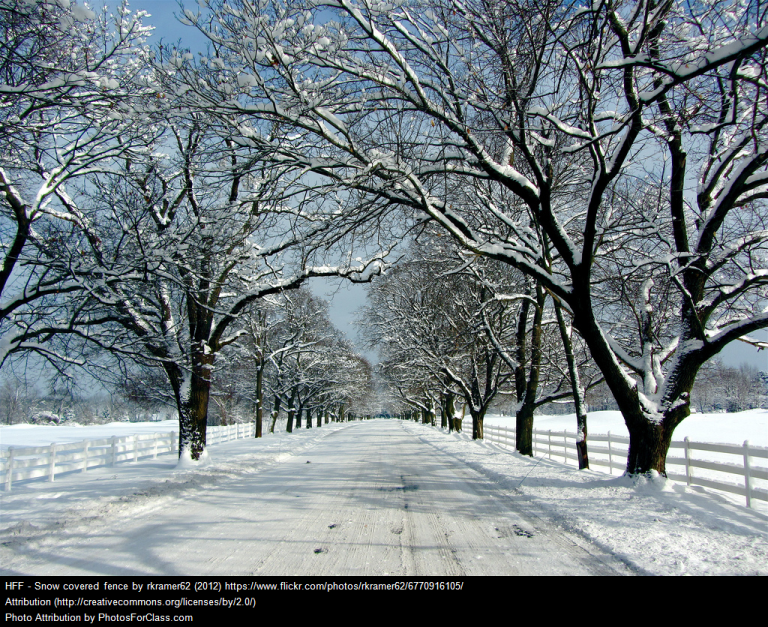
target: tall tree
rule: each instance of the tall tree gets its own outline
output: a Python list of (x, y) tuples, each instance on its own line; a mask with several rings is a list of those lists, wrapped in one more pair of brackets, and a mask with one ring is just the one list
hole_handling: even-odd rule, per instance
[[(240, 133), (241, 140), (266, 145), (280, 141), (279, 160), (316, 173), (318, 193), (333, 193), (341, 186), (364, 199), (350, 215), (376, 217), (398, 206), (406, 219), (416, 210), (452, 235), (467, 250), (517, 267), (566, 307), (621, 409), (630, 434), (627, 472), (665, 471), (665, 458), (674, 429), (690, 412), (690, 393), (700, 366), (730, 342), (768, 326), (768, 315), (760, 304), (766, 299), (768, 223), (766, 212), (768, 105), (765, 85), (768, 20), (758, 1), (714, 3), (644, 0), (598, 2), (588, 6), (551, 0), (438, 0), (408, 3), (334, 1), (327, 3), (244, 1), (212, 3), (215, 27), (205, 31), (217, 49), (218, 84), (185, 82), (190, 98), (216, 109), (221, 115), (273, 121), (271, 134)], [(610, 331), (618, 309), (603, 306), (603, 267), (626, 245), (641, 239), (658, 245), (634, 247), (633, 273), (639, 288), (630, 293), (639, 313), (635, 336), (617, 339)], [(448, 178), (488, 182), (507, 191), (514, 201), (504, 206), (481, 194), (471, 203), (461, 205), (443, 193)], [(639, 179), (659, 192), (645, 208), (657, 221), (628, 221), (616, 213), (625, 189)], [(654, 335), (656, 311), (669, 301), (667, 338)], [(543, 261), (543, 234), (558, 255), (552, 267)], [(204, 27), (190, 12), (186, 19)]]
[(275, 168), (242, 172), (240, 156), (193, 111), (183, 118), (169, 118), (165, 140), (149, 146), (142, 158), (125, 159), (121, 172), (105, 174), (91, 180), (91, 223), (99, 225), (97, 239), (83, 238), (59, 249), (59, 257), (83, 258), (72, 271), (87, 288), (88, 299), (70, 305), (80, 312), (76, 328), (84, 337), (108, 351), (161, 367), (166, 374), (180, 419), (180, 454), (197, 459), (203, 454), (213, 371), (218, 353), (245, 333), (240, 317), (258, 299), (296, 289), (312, 276), (340, 276), (363, 282), (382, 269), (377, 259), (365, 263), (315, 266), (311, 263), (329, 230), (329, 217), (302, 203), (293, 204), (283, 182), (285, 172)]
[(57, 333), (68, 333), (71, 322), (60, 306), (61, 294), (81, 292), (85, 287), (73, 276), (72, 265), (55, 253), (64, 241), (85, 237), (98, 249), (98, 237), (81, 204), (88, 177), (119, 168), (119, 161), (144, 146), (158, 131), (143, 105), (147, 93), (138, 79), (148, 72), (149, 54), (144, 43), (150, 28), (142, 24), (143, 11), (132, 15), (123, 4), (112, 15), (97, 14), (84, 6), (64, 2), (1, 0), (0, 5), (0, 236), (2, 240), (2, 266), (0, 270), (0, 365), (12, 353), (34, 351), (56, 362), (78, 361), (73, 354), (55, 350), (50, 339)]

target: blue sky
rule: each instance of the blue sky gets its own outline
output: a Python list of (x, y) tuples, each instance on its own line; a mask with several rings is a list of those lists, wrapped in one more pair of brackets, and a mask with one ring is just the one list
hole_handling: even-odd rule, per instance
[[(181, 24), (174, 15), (181, 13), (178, 0), (129, 0), (129, 9), (134, 12), (140, 10), (147, 11), (151, 16), (143, 21), (156, 28), (149, 42), (154, 45), (162, 39), (167, 42), (175, 43), (181, 38), (183, 47), (199, 50), (205, 50), (205, 39), (194, 28)], [(119, 6), (120, 2), (116, 0), (93, 0), (88, 3), (92, 8), (97, 8), (106, 4), (110, 9)], [(196, 11), (198, 7), (197, 2), (189, 0), (182, 0), (182, 4)]]

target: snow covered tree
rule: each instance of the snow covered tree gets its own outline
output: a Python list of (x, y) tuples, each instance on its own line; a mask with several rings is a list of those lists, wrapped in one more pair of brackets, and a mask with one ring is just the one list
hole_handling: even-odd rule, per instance
[[(452, 235), (466, 250), (515, 266), (565, 306), (621, 409), (631, 438), (627, 472), (665, 471), (665, 458), (675, 427), (690, 414), (690, 393), (700, 366), (730, 342), (768, 325), (765, 306), (768, 264), (766, 54), (768, 22), (760, 4), (754, 0), (707, 3), (605, 0), (588, 5), (547, 0), (477, 0), (288, 2), (243, 0), (211, 3), (214, 27), (206, 31), (216, 48), (219, 82), (186, 86), (220, 115), (272, 122), (270, 133), (239, 128), (239, 142), (265, 146), (279, 143), (280, 163), (291, 163), (317, 176), (316, 193), (332, 193), (342, 186), (359, 199), (354, 216), (379, 217), (397, 206), (406, 220), (417, 211)], [(611, 330), (624, 306), (605, 307), (606, 269), (621, 250), (631, 250), (635, 331), (614, 337)], [(479, 180), (506, 191), (510, 200), (504, 205), (481, 193), (469, 204), (444, 195), (446, 181), (460, 179), (469, 187)], [(618, 211), (636, 181), (646, 191), (638, 213)], [(663, 327), (654, 323), (659, 309), (667, 320)], [(547, 247), (555, 251), (551, 265), (544, 260)], [(190, 11), (186, 20), (203, 25)]]
[(85, 238), (59, 246), (58, 256), (69, 259), (83, 258), (73, 272), (87, 288), (88, 299), (70, 305), (79, 312), (74, 330), (107, 351), (164, 369), (180, 419), (180, 453), (197, 460), (203, 452), (213, 371), (219, 352), (246, 332), (240, 323), (241, 313), (261, 298), (295, 289), (312, 276), (344, 276), (352, 280), (366, 280), (382, 269), (378, 262), (315, 266), (312, 262), (328, 231), (328, 218), (302, 203), (290, 204), (283, 183), (284, 171), (274, 168), (257, 170), (251, 163), (249, 172), (243, 174), (239, 155), (201, 119), (202, 114), (188, 111), (183, 117), (171, 118), (166, 107), (167, 131), (162, 140), (148, 146), (144, 155), (124, 159), (122, 171), (91, 178), (89, 215), (98, 227), (98, 239)]
[(514, 306), (502, 300), (494, 300), (486, 278), (506, 269), (495, 262), (482, 262), (482, 271), (466, 272), (469, 261), (451, 256), (452, 246), (448, 243), (439, 246), (437, 237), (412, 244), (407, 259), (386, 276), (374, 282), (369, 293), (369, 304), (363, 311), (361, 321), (370, 345), (380, 348), (390, 383), (404, 400), (421, 411), (432, 423), (436, 405), (450, 405), (450, 399), (442, 399), (443, 395), (459, 396), (467, 406), (473, 419), (473, 438), (483, 438), (483, 419), (490, 404), (500, 392), (511, 392), (506, 386), (511, 381), (515, 364), (504, 359), (499, 349), (514, 343), (515, 325)]
[(142, 124), (137, 122), (143, 88), (135, 81), (148, 66), (148, 51), (143, 44), (149, 29), (141, 24), (142, 12), (131, 14), (125, 6), (118, 7), (113, 17), (64, 0), (1, 0), (0, 5), (0, 236), (2, 240), (2, 266), (0, 270), (0, 334), (0, 365), (12, 353), (32, 350), (55, 361), (78, 361), (74, 355), (52, 349), (50, 340), (57, 333), (67, 333), (70, 322), (60, 306), (61, 294), (80, 292), (85, 288), (73, 275), (72, 268), (54, 253), (60, 244), (77, 233), (88, 238), (98, 247), (98, 239), (80, 204), (86, 177), (115, 168), (117, 160), (144, 144), (155, 129), (142, 111)]
[(370, 367), (353, 349), (351, 345), (332, 324), (329, 318), (327, 302), (313, 295), (305, 288), (283, 295), (276, 304), (276, 318), (269, 344), (267, 380), (265, 384), (274, 397), (271, 430), (281, 407), (286, 408), (288, 415), (286, 429), (292, 433), (294, 426), (301, 427), (302, 416), (307, 415), (307, 427), (311, 427), (310, 418), (312, 411), (317, 416), (331, 407), (343, 404), (348, 408), (366, 391), (370, 374)]
[(241, 314), (239, 324), (243, 332), (239, 338), (223, 356), (214, 378), (214, 388), (218, 388), (218, 380), (228, 381), (230, 385), (234, 382), (238, 389), (237, 394), (239, 398), (248, 400), (253, 407), (256, 439), (263, 436), (263, 427), (265, 387), (270, 374), (270, 366), (275, 356), (275, 347), (282, 321), (279, 315), (280, 309), (278, 300), (274, 298), (263, 298), (253, 303)]

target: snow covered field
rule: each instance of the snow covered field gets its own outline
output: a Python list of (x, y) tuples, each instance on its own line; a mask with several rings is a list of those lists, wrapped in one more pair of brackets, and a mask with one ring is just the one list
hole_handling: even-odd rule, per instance
[[(703, 468), (699, 466), (692, 466), (689, 471), (695, 482), (710, 481), (727, 485), (717, 493), (737, 504), (746, 505), (746, 499), (743, 492), (745, 486), (743, 444), (748, 440), (750, 449), (755, 450), (760, 447), (768, 448), (768, 409), (755, 409), (731, 414), (693, 414), (675, 430), (666, 468), (671, 478), (685, 482), (686, 468), (681, 461), (685, 454), (682, 446), (675, 446), (687, 437), (692, 444), (690, 451), (691, 459), (700, 462), (715, 462), (720, 468)], [(617, 411), (590, 412), (588, 419), (589, 437), (611, 433), (612, 437), (629, 437), (621, 414)], [(534, 427), (547, 441), (546, 430), (552, 430), (553, 444), (561, 441), (555, 434), (565, 431), (575, 435), (575, 414), (554, 416), (536, 416)], [(599, 452), (600, 447), (605, 448), (605, 443), (592, 439), (596, 444), (595, 448), (589, 447), (591, 469), (608, 473), (608, 455)], [(627, 452), (627, 445), (614, 443), (614, 461), (620, 468), (612, 468), (613, 475), (622, 474)], [(513, 429), (515, 425), (515, 418), (499, 415), (488, 415), (485, 424)], [(731, 452), (717, 452), (703, 449), (695, 445), (704, 443), (735, 447)], [(768, 490), (768, 480), (751, 475), (750, 488), (764, 491)], [(768, 458), (752, 456), (749, 465), (754, 469), (768, 470)], [(754, 497), (750, 506), (768, 515), (768, 502)], [(569, 463), (575, 465), (575, 444), (572, 438), (567, 448), (574, 457)], [(553, 457), (560, 461), (565, 461), (557, 455), (562, 451), (557, 443), (553, 447)], [(497, 436), (490, 432), (486, 436), (492, 440), (499, 441)], [(715, 489), (716, 485), (709, 483), (707, 489)], [(726, 472), (724, 467), (730, 467), (734, 472)], [(540, 449), (536, 456), (545, 452)]]
[(591, 471), (581, 472), (558, 463), (522, 457), (488, 442), (473, 442), (466, 433), (450, 435), (420, 424), (384, 420), (336, 425), (211, 446), (211, 460), (203, 467), (179, 470), (173, 457), (57, 477), (55, 482), (34, 481), (3, 494), (0, 528), (0, 571), (4, 574), (301, 574), (432, 575), (455, 574), (750, 574), (768, 574), (768, 516), (734, 504), (713, 494), (660, 479), (628, 479)]
[(137, 434), (145, 434), (162, 433), (174, 431), (178, 433), (179, 429), (178, 419), (158, 422), (114, 422), (101, 425), (82, 426), (78, 425), (47, 426), (23, 424), (0, 426), (0, 449), (6, 449), (10, 446), (26, 447), (45, 446), (52, 444), (76, 442), (88, 439), (100, 439), (115, 436), (119, 437)]
[[(682, 440), (687, 436), (691, 441), (725, 443), (741, 445), (747, 439), (751, 445), (768, 447), (768, 409), (754, 409), (735, 413), (715, 413), (693, 414), (684, 420), (676, 429), (673, 436), (673, 440)], [(609, 430), (614, 435), (629, 436), (620, 411), (597, 411), (588, 413), (588, 432), (606, 434)], [(575, 413), (550, 416), (544, 415), (534, 417), (534, 428), (544, 430), (549, 429), (561, 431), (567, 430), (575, 433), (576, 427)], [(489, 415), (485, 419), (486, 424), (514, 427), (515, 421), (514, 416)]]

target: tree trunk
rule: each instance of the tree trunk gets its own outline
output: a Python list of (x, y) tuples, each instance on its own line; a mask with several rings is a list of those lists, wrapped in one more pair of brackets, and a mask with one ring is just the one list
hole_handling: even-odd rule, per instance
[(466, 410), (466, 402), (462, 407), (461, 417), (454, 417), (454, 430), (457, 432), (462, 432), (463, 424), (463, 420), (465, 416)]
[[(542, 323), (546, 294), (537, 282), (535, 286), (536, 302), (530, 334), (530, 367), (527, 381), (521, 380), (521, 373), (524, 373), (525, 355), (524, 350), (518, 353), (520, 366), (516, 370), (516, 389), (518, 398), (519, 408), (516, 414), (516, 449), (520, 454), (533, 456), (533, 427), (535, 403), (538, 389), (542, 352), (541, 348), (542, 336)], [(527, 322), (522, 316), (518, 326), (518, 339), (520, 336), (520, 332), (525, 330)], [(522, 396), (520, 387), (524, 384), (524, 390)]]
[(288, 412), (288, 418), (286, 430), (288, 433), (292, 433), (294, 424), (294, 420), (296, 412), (295, 403), (297, 392), (296, 387), (292, 391), (291, 396), (289, 401)]
[(573, 343), (568, 333), (560, 302), (555, 300), (555, 309), (562, 342), (563, 344), (570, 377), (572, 393), (576, 411), (577, 423), (576, 446), (579, 469), (589, 469), (589, 463), (587, 445), (587, 409), (584, 396), (584, 391), (581, 386), (578, 370), (573, 352)]
[(516, 413), (516, 449), (519, 453), (524, 455), (533, 456), (533, 435), (534, 409), (533, 403), (524, 403)]
[(262, 438), (263, 406), (263, 368), (259, 367), (257, 370), (256, 381), (256, 413), (255, 436), (257, 438)]
[(472, 431), (473, 429), (473, 440), (478, 439), (484, 439), (484, 430), (483, 426), (484, 420), (484, 416), (485, 412), (474, 412), (470, 407), (470, 411), (473, 422)]
[(455, 430), (455, 410), (454, 395), (452, 392), (448, 392), (445, 397), (445, 408), (446, 420), (449, 432)]
[(589, 469), (589, 462), (587, 444), (587, 418), (586, 411), (584, 414), (577, 412), (577, 427), (576, 444), (578, 463), (579, 469)]
[(274, 433), (276, 422), (279, 415), (281, 400), (280, 396), (276, 394), (274, 399), (273, 406), (273, 410), (271, 416), (270, 433)]
[(442, 394), (441, 397), (440, 409), (441, 413), (441, 417), (440, 424), (442, 430), (448, 427), (447, 413), (446, 408), (446, 394)]
[(210, 396), (210, 372), (214, 357), (211, 353), (205, 354), (201, 351), (193, 355), (193, 365), (189, 380), (187, 395), (180, 394), (178, 406), (180, 421), (180, 445), (179, 454), (180, 458), (186, 450), (192, 460), (198, 460), (204, 451), (206, 443), (207, 413)]
[(643, 474), (653, 470), (666, 477), (666, 457), (671, 443), (672, 429), (665, 429), (663, 422), (659, 424), (644, 420), (635, 422), (630, 427), (628, 424), (630, 440), (626, 472), (630, 474)]

